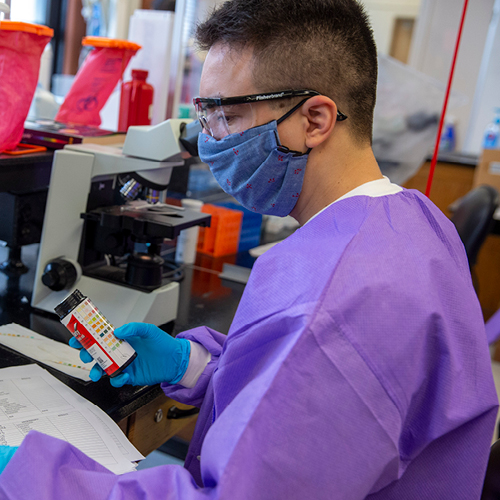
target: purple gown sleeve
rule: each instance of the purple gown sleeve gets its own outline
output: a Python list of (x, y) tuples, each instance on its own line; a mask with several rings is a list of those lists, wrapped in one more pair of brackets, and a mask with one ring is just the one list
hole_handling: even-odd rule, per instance
[(181, 403), (190, 405), (200, 407), (203, 401), (207, 387), (214, 371), (217, 366), (222, 348), (227, 336), (207, 327), (199, 327), (180, 333), (176, 338), (184, 338), (191, 341), (199, 343), (209, 351), (211, 355), (211, 361), (209, 362), (193, 388), (186, 388), (180, 385), (161, 384), (161, 386), (165, 394), (169, 397)]
[(189, 500), (212, 498), (196, 486), (189, 472), (181, 466), (170, 465), (117, 476), (92, 460), (68, 443), (31, 430), (0, 477), (0, 500), (24, 500), (28, 499), (49, 500), (58, 500), (69, 499), (73, 500), (106, 499), (112, 500), (139, 499), (162, 499), (166, 500), (178, 498)]
[[(0, 500), (13, 500), (31, 498), (54, 500), (71, 498), (72, 500), (145, 498), (146, 499), (204, 499), (217, 498), (216, 488), (200, 489), (196, 484), (190, 473), (183, 467), (174, 465), (165, 466), (117, 476), (66, 442), (59, 440), (33, 430), (27, 436), (13, 458), (7, 466), (10, 470), (0, 475)], [(217, 364), (226, 336), (207, 327), (199, 327), (179, 334), (179, 338), (184, 338), (202, 344), (213, 356), (194, 387), (190, 389), (177, 385), (162, 384), (165, 394), (180, 402), (197, 406), (201, 406), (208, 383)], [(26, 481), (26, 470), (36, 471), (30, 481)]]

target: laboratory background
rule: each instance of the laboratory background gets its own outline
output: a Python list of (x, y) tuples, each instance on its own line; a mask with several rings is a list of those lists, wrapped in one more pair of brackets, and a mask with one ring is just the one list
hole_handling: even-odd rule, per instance
[[(103, 381), (91, 385), (88, 370), (67, 343), (71, 335), (54, 310), (75, 288), (83, 289), (102, 317), (96, 321), (117, 326), (136, 320), (160, 325), (172, 335), (202, 325), (227, 333), (256, 258), (299, 228), (295, 219), (256, 214), (242, 207), (219, 187), (209, 168), (195, 154), (199, 129), (192, 101), (197, 94), (205, 55), (193, 43), (194, 28), (219, 1), (211, 0), (0, 0), (0, 62), (15, 78), (0, 80), (0, 367), (5, 370), (37, 362), (67, 388), (97, 408), (90, 419), (104, 442), (102, 426), (117, 426), (108, 454), (117, 453), (113, 445), (125, 450), (116, 473), (168, 463), (183, 464), (199, 410), (166, 398), (159, 386), (114, 388)], [(485, 320), (496, 387), (500, 395), (500, 19), (500, 0), (477, 0), (469, 3), (465, 17), (462, 0), (364, 0), (378, 48), (379, 74), (373, 133), (373, 151), (382, 171), (393, 183), (425, 193), (455, 224), (466, 250), (474, 285)], [(498, 421), (492, 443), (499, 438)], [(23, 48), (17, 51), (8, 50), (9, 45)], [(443, 111), (449, 83), (451, 89)]]

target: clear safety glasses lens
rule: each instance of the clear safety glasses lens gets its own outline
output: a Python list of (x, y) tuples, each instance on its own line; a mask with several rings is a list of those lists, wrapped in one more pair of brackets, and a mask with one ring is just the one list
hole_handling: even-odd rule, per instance
[(255, 113), (255, 105), (250, 103), (230, 105), (218, 106), (213, 104), (197, 103), (196, 110), (198, 118), (203, 129), (218, 141), (231, 134), (242, 132), (257, 125)]

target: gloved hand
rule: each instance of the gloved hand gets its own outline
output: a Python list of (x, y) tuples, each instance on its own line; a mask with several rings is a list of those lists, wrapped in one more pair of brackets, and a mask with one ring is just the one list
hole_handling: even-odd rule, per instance
[(5, 468), (12, 457), (18, 448), (19, 447), (15, 447), (0, 445), (0, 473), (2, 473)]
[[(190, 344), (188, 340), (174, 338), (156, 326), (143, 323), (129, 323), (115, 330), (114, 333), (117, 338), (127, 340), (138, 354), (132, 362), (122, 373), (110, 379), (111, 385), (115, 387), (120, 387), (126, 384), (135, 385), (151, 385), (164, 382), (174, 384), (181, 380), (188, 366), (190, 351)], [(81, 349), (80, 354), (81, 360), (86, 363), (93, 361), (91, 356), (74, 337), (69, 340), (69, 346)], [(90, 371), (90, 378), (95, 382), (99, 380), (104, 373), (96, 363)]]

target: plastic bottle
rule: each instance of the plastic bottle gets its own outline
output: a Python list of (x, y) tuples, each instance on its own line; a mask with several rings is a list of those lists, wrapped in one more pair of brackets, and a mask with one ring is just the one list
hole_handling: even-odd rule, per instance
[(124, 340), (117, 339), (114, 335), (114, 328), (92, 302), (77, 289), (54, 308), (61, 321), (72, 334), (92, 356), (107, 375), (113, 377), (121, 373), (135, 358), (137, 354), (130, 344)]
[(118, 128), (119, 131), (126, 132), (129, 126), (134, 125), (151, 125), (153, 94), (154, 92), (153, 87), (146, 82), (148, 70), (132, 70), (132, 80), (123, 84), (120, 103), (120, 108)]
[(500, 132), (500, 108), (495, 108), (495, 112), (496, 114), (494, 119), (487, 127), (485, 131), (483, 145), (483, 149), (498, 149), (500, 146), (500, 138), (499, 140)]
[(445, 126), (441, 136), (439, 151), (442, 152), (451, 152), (455, 150), (456, 144), (455, 124), (456, 122), (455, 118), (451, 116), (445, 116)]

